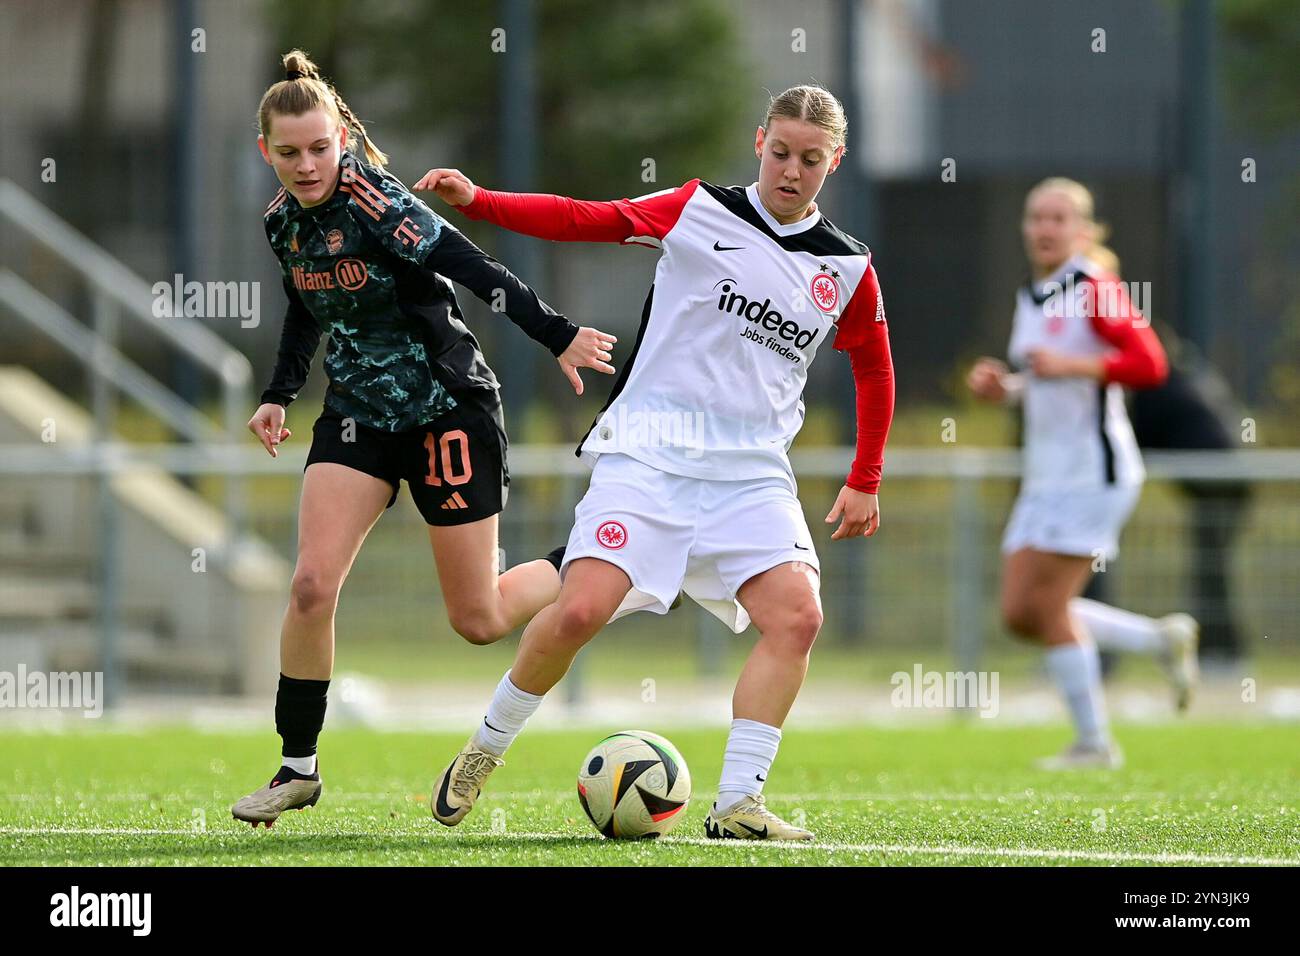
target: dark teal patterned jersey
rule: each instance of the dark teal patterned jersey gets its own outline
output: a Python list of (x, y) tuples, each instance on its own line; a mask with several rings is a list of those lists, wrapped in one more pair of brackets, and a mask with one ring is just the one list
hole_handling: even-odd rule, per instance
[(281, 266), (288, 303), (274, 375), (261, 401), (288, 405), (301, 389), (322, 333), (330, 335), (324, 364), (329, 383), (325, 405), (342, 415), (379, 430), (400, 431), (432, 421), (465, 399), (496, 403), (497, 381), (465, 323), (448, 278), (458, 282), (505, 313), (528, 334), (559, 356), (576, 335), (576, 327), (541, 301), (535, 293), (433, 211), (390, 173), (343, 153), (338, 186), (329, 200), (306, 209), (282, 188), (265, 212), (266, 233)]

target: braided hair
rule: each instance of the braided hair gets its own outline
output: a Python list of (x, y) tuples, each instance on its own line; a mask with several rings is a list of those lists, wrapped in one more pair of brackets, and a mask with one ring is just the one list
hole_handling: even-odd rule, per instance
[(269, 135), (272, 119), (275, 114), (298, 116), (318, 108), (324, 109), (348, 130), (347, 149), (355, 151), (360, 142), (368, 162), (379, 167), (385, 167), (389, 160), (387, 155), (379, 149), (369, 137), (363, 124), (355, 115), (332, 84), (323, 79), (318, 68), (303, 50), (294, 49), (282, 56), (285, 78), (269, 87), (262, 97), (258, 111), (258, 123), (260, 131), (264, 137)]

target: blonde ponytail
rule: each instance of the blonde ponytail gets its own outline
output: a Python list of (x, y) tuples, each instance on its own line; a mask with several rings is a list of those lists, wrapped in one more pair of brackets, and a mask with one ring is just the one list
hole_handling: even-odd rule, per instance
[(355, 153), (359, 142), (363, 149), (366, 161), (375, 166), (385, 167), (390, 159), (370, 139), (365, 128), (332, 85), (323, 79), (318, 68), (304, 51), (295, 48), (281, 57), (286, 79), (274, 83), (264, 94), (258, 108), (258, 126), (263, 136), (269, 136), (272, 119), (275, 114), (298, 116), (318, 108), (323, 109), (348, 130), (347, 148)]

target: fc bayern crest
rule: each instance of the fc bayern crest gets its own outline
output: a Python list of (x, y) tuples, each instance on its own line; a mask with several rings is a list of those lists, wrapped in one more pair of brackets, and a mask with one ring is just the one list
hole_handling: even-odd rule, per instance
[(331, 229), (327, 234), (325, 238), (327, 247), (330, 254), (336, 254), (341, 250), (343, 243), (343, 235), (340, 229)]
[(828, 313), (834, 310), (838, 302), (838, 287), (831, 275), (825, 272), (820, 272), (812, 278), (810, 289), (813, 301), (820, 310)]
[(618, 521), (606, 521), (599, 526), (596, 532), (596, 539), (599, 544), (609, 550), (619, 550), (626, 544), (627, 534), (625, 527)]

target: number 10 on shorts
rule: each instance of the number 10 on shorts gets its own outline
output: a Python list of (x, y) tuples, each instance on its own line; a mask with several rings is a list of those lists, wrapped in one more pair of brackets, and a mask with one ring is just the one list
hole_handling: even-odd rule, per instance
[[(461, 429), (444, 432), (438, 440), (432, 433), (426, 433), (424, 445), (428, 453), (428, 473), (425, 477), (425, 484), (437, 487), (445, 483), (454, 486), (463, 485), (471, 480), (472, 470), (466, 433)], [(452, 444), (457, 445), (460, 470), (459, 475), (452, 465)]]

